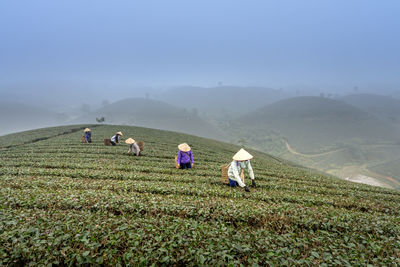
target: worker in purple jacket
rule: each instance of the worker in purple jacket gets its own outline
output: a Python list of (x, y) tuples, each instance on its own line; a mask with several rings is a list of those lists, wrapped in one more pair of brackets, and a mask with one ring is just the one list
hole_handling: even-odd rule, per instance
[(183, 143), (178, 146), (179, 151), (178, 153), (177, 160), (177, 164), (180, 169), (190, 169), (194, 164), (193, 155), (192, 151), (190, 147), (187, 143)]

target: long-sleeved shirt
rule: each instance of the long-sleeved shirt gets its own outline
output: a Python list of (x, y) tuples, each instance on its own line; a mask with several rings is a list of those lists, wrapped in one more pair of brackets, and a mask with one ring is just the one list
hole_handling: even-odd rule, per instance
[(92, 133), (90, 132), (86, 132), (84, 136), (86, 142), (90, 142)]
[(132, 144), (131, 143), (130, 148), (128, 153), (131, 153), (137, 156), (139, 155), (140, 151), (140, 149), (136, 142)]
[(230, 166), (228, 170), (228, 175), (229, 179), (236, 181), (239, 185), (241, 187), (245, 187), (245, 185), (241, 179), (240, 176), (241, 171), (245, 169), (247, 169), (248, 172), (251, 179), (254, 180), (254, 173), (251, 165), (249, 160), (245, 161), (239, 161), (233, 160), (230, 165)]
[(117, 134), (113, 136), (112, 136), (110, 140), (110, 141), (115, 143), (119, 143), (119, 135)]
[(192, 165), (194, 162), (193, 158), (193, 154), (191, 150), (188, 152), (183, 152), (179, 150), (177, 160), (177, 164), (180, 165), (182, 163), (187, 163), (191, 162)]

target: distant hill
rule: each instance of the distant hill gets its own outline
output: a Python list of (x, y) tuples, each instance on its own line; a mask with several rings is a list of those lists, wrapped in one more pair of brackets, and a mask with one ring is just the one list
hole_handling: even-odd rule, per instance
[(392, 126), (380, 120), (368, 113), (362, 110), (342, 102), (325, 98), (317, 97), (295, 97), (297, 98), (286, 99), (259, 109), (241, 118), (241, 122), (246, 126), (255, 129), (261, 130), (265, 129), (278, 131), (281, 135), (285, 137), (292, 146), (303, 152), (313, 152), (320, 151), (321, 147), (336, 145), (355, 141), (376, 142), (400, 139)]
[(309, 167), (317, 169), (344, 178), (358, 180), (361, 176), (400, 188), (400, 173), (390, 176), (386, 175), (396, 172), (395, 168), (385, 173), (381, 172), (382, 168), (372, 168), (376, 166), (394, 166), (384, 164), (400, 158), (400, 132), (391, 124), (365, 111), (344, 102), (320, 97), (298, 97), (280, 101), (276, 103), (266, 106), (248, 114), (236, 121), (231, 130), (237, 129), (244, 143), (253, 147), (273, 154)]
[(0, 102), (0, 135), (36, 128), (44, 127), (53, 126), (67, 122), (67, 116), (62, 114), (51, 111), (44, 108), (23, 104), (17, 103), (4, 102)]
[(241, 115), (245, 114), (258, 108), (277, 101), (290, 97), (291, 95), (283, 91), (260, 87), (246, 87), (224, 86), (208, 88), (198, 87), (189, 87), (179, 87), (168, 90), (161, 98), (164, 101), (181, 107), (185, 107), (191, 109), (195, 108), (208, 115), (221, 118), (221, 117)]
[(105, 123), (110, 124), (120, 124), (140, 126), (159, 129), (175, 131), (206, 137), (218, 139), (224, 139), (223, 134), (213, 126), (205, 121), (189, 110), (171, 105), (161, 101), (139, 98), (129, 98), (127, 99), (121, 100), (84, 115), (75, 120), (75, 122), (85, 123), (92, 123), (96, 122), (96, 118), (103, 116), (105, 117)]
[(400, 100), (392, 97), (386, 96), (377, 95), (369, 94), (358, 94), (354, 95), (350, 95), (342, 97), (338, 100), (340, 100), (372, 114), (385, 121), (395, 125), (400, 126)]

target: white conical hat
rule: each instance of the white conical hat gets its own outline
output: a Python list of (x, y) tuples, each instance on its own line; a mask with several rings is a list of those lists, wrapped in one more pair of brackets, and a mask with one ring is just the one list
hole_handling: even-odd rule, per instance
[(135, 142), (135, 140), (131, 138), (128, 138), (125, 142), (125, 143), (130, 144), (136, 143)]
[(235, 160), (238, 161), (242, 161), (249, 160), (253, 158), (253, 156), (247, 152), (247, 151), (242, 148), (233, 156), (234, 161)]
[(191, 148), (187, 143), (183, 143), (179, 145), (178, 144), (178, 149), (183, 152), (188, 152), (192, 149)]
[(92, 131), (88, 128), (87, 128), (83, 131), (85, 132), (89, 132)]
[(115, 133), (121, 136), (123, 136), (122, 132), (118, 131), (120, 132)]

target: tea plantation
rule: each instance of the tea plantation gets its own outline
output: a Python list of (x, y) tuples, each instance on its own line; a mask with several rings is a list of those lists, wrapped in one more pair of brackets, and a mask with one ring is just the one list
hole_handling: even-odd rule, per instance
[[(81, 144), (80, 139), (86, 124), (37, 130), (0, 137), (0, 265), (102, 265), (119, 266), (178, 265), (287, 265), (354, 266), (379, 265), (400, 266), (400, 192), (392, 190), (347, 182), (295, 167), (262, 153), (250, 151), (255, 157), (252, 161), (257, 183), (257, 188), (250, 187), (251, 192), (247, 193), (242, 189), (229, 187), (220, 183), (220, 165), (229, 162), (239, 147), (206, 139), (164, 131), (124, 126), (92, 125), (93, 144)], [(111, 137), (117, 131), (123, 131), (123, 140), (129, 137), (145, 141), (146, 146), (142, 157), (127, 156), (128, 146), (123, 142), (117, 146), (104, 146), (103, 139)], [(178, 143), (188, 142), (194, 151), (195, 165), (191, 170), (175, 170), (174, 161)]]

